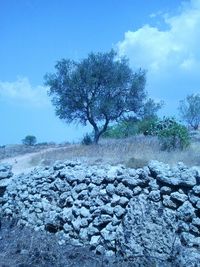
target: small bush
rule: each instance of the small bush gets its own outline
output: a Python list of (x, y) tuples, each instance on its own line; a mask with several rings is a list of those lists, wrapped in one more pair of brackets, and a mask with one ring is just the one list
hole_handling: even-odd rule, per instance
[(189, 146), (190, 142), (189, 132), (188, 132), (187, 128), (176, 121), (175, 118), (171, 117), (164, 117), (162, 120), (156, 119), (143, 120), (138, 123), (138, 126), (139, 132), (144, 134), (145, 135), (149, 135), (158, 136), (161, 145), (161, 149), (169, 151), (177, 149), (183, 149)]
[(151, 118), (149, 119), (144, 119), (138, 122), (138, 133), (141, 133), (145, 135), (154, 135), (154, 129), (158, 121), (158, 119), (156, 118)]
[(93, 139), (90, 134), (87, 133), (83, 138), (81, 142), (82, 145), (91, 145), (93, 143)]
[(139, 120), (132, 118), (122, 120), (116, 124), (112, 126), (110, 126), (106, 132), (103, 135), (104, 138), (125, 138), (139, 134), (149, 135), (153, 135), (153, 130), (158, 120), (156, 117), (150, 117), (152, 118)]
[(104, 138), (124, 138), (136, 135), (138, 133), (138, 129), (137, 122), (136, 122), (132, 120), (123, 120), (114, 125), (109, 127), (108, 128), (107, 130), (103, 135)]
[(171, 151), (171, 150), (180, 149), (182, 150), (186, 148), (190, 145), (190, 140), (189, 133), (186, 127), (180, 124), (174, 119), (173, 118), (171, 119), (167, 118), (167, 119), (158, 125), (157, 124), (156, 132), (159, 138), (161, 144), (161, 148), (164, 150)]
[(35, 136), (31, 135), (27, 135), (22, 141), (23, 144), (25, 145), (32, 146), (36, 144), (37, 140)]

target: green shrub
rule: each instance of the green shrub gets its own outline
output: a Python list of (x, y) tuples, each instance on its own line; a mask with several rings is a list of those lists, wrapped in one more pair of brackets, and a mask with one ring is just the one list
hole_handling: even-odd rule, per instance
[(151, 131), (152, 135), (158, 135), (160, 131), (171, 128), (173, 126), (176, 124), (177, 124), (177, 122), (174, 117), (164, 117), (161, 121), (161, 119), (156, 121), (156, 122), (152, 127)]
[(132, 120), (123, 120), (119, 122), (117, 122), (119, 123), (112, 126), (108, 127), (107, 131), (103, 134), (103, 137), (106, 138), (124, 138), (135, 135), (138, 133), (138, 127), (136, 122)]
[(155, 128), (158, 121), (158, 119), (156, 118), (152, 118), (148, 119), (144, 119), (138, 122), (138, 133), (141, 133), (145, 135), (154, 135), (154, 128)]
[(189, 133), (186, 127), (177, 122), (174, 117), (164, 117), (162, 120), (155, 117), (153, 118), (145, 119), (138, 121), (131, 118), (127, 120), (123, 120), (119, 122), (115, 125), (109, 127), (103, 135), (104, 138), (124, 138), (135, 135), (141, 133), (145, 135), (151, 135), (158, 136), (161, 146), (162, 150), (168, 150), (168, 151), (176, 149), (183, 149), (190, 145), (190, 140)]
[(90, 134), (87, 133), (83, 138), (81, 142), (82, 145), (91, 145), (93, 143), (93, 139)]
[(160, 121), (154, 130), (155, 130), (156, 135), (158, 135), (160, 141), (161, 147), (163, 150), (167, 150), (169, 151), (177, 149), (182, 149), (180, 150), (187, 148), (190, 144), (190, 140), (189, 133), (186, 127), (177, 122), (174, 118), (166, 118), (162, 121)]
[(28, 146), (32, 146), (36, 144), (37, 140), (35, 136), (31, 135), (27, 135), (22, 141), (23, 144)]
[(106, 131), (106, 133), (105, 131), (102, 135), (103, 138), (119, 138), (119, 133), (117, 129), (117, 125), (112, 125), (114, 126), (109, 126)]
[(139, 132), (144, 134), (145, 135), (151, 135), (158, 136), (161, 146), (162, 150), (168, 150), (168, 151), (176, 149), (183, 149), (190, 145), (190, 140), (189, 133), (186, 127), (177, 122), (174, 117), (165, 117), (161, 120), (162, 119), (156, 119), (143, 120), (139, 122), (138, 121), (138, 126)]

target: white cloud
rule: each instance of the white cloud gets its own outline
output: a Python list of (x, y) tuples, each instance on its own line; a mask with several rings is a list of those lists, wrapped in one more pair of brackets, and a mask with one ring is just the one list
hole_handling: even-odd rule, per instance
[(166, 13), (163, 17), (166, 30), (162, 30), (147, 24), (135, 31), (129, 31), (125, 33), (124, 39), (117, 44), (118, 51), (120, 55), (126, 55), (130, 60), (131, 65), (136, 68), (142, 67), (142, 68), (147, 69), (148, 86), (155, 97), (161, 97), (168, 98), (174, 101), (173, 97), (184, 98), (189, 93), (194, 92), (194, 90), (200, 90), (200, 51), (199, 47), (200, 41), (200, 0), (192, 0), (188, 2), (182, 2), (178, 15), (172, 16)]
[(0, 81), (0, 98), (5, 100), (6, 101), (14, 101), (18, 103), (36, 107), (42, 107), (48, 105), (49, 105), (49, 99), (47, 95), (47, 88), (43, 86), (40, 85), (33, 87), (30, 83), (29, 79), (24, 77), (22, 78), (18, 77), (16, 81), (12, 82), (8, 82)]

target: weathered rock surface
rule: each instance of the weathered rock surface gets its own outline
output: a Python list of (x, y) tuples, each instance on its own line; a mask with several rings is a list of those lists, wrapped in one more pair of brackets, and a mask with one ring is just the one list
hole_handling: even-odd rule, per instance
[(196, 185), (196, 179), (198, 175), (197, 171), (193, 169), (189, 169), (185, 167), (185, 166), (181, 164), (177, 165), (177, 167), (172, 169), (169, 165), (161, 163), (156, 161), (152, 161), (149, 165), (150, 170), (153, 176), (160, 182), (168, 185), (175, 186), (192, 187)]
[[(11, 179), (0, 202), (0, 211), (3, 217), (15, 217), (19, 220), (18, 224), (29, 226), (37, 230), (46, 230), (59, 236), (61, 243), (69, 242), (79, 245), (88, 245), (98, 254), (104, 253), (109, 256), (113, 255), (134, 260), (135, 266), (139, 266), (141, 258), (153, 260), (160, 264), (155, 266), (170, 266), (163, 263), (172, 261), (172, 266), (200, 266), (200, 217), (199, 174), (193, 169), (178, 163), (177, 167), (171, 168), (165, 164), (154, 161), (142, 169), (135, 170), (127, 169), (122, 166), (89, 166), (76, 162), (56, 162), (52, 167), (38, 168), (28, 174), (19, 175)], [(141, 266), (149, 266), (148, 260)]]
[(8, 164), (0, 164), (0, 197), (2, 196), (6, 188), (10, 182), (10, 178), (11, 178), (13, 174), (12, 171), (12, 166)]
[(162, 258), (167, 259), (172, 252), (173, 248), (174, 241), (176, 237), (175, 232), (177, 221), (176, 212), (168, 208), (163, 208), (162, 204), (158, 202), (154, 202), (148, 199), (146, 195), (140, 194), (137, 198), (131, 199), (128, 205), (126, 214), (123, 221), (118, 229), (119, 234), (119, 244), (123, 245), (122, 250), (125, 251), (130, 256), (140, 257), (146, 253), (154, 257), (158, 257), (162, 256)]

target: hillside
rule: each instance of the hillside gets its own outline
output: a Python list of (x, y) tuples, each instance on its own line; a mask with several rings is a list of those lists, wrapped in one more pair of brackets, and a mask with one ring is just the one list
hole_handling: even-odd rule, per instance
[(182, 151), (178, 150), (167, 152), (160, 149), (159, 143), (156, 137), (140, 135), (124, 139), (104, 139), (100, 140), (100, 144), (97, 146), (93, 145), (85, 146), (87, 145), (73, 144), (48, 146), (37, 148), (27, 148), (27, 153), (24, 149), (13, 154), (11, 152), (8, 157), (0, 160), (0, 163), (6, 162), (12, 164), (14, 174), (18, 174), (22, 172), (27, 172), (38, 166), (48, 166), (53, 164), (57, 160), (74, 160), (78, 159), (91, 165), (108, 164), (114, 165), (119, 164), (123, 164), (128, 167), (137, 168), (147, 165), (150, 160), (157, 160), (171, 165), (175, 165), (179, 162), (182, 162), (188, 166), (200, 166), (200, 160), (199, 156), (200, 152), (200, 143), (198, 137), (193, 137), (192, 142), (190, 147)]

